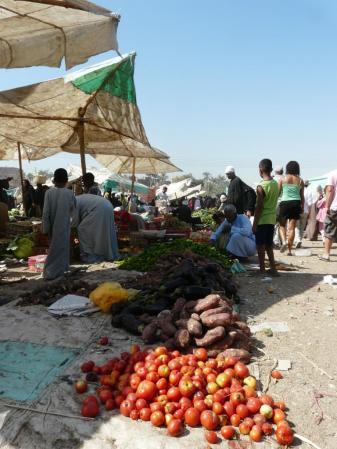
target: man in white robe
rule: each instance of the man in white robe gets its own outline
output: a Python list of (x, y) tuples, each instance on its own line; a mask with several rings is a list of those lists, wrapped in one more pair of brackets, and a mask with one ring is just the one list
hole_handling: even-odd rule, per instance
[(100, 196), (89, 194), (84, 194), (76, 197), (76, 212), (73, 225), (77, 227), (80, 249), (81, 260), (85, 263), (98, 263), (104, 261), (111, 261), (119, 258), (118, 246), (114, 218), (114, 210), (112, 204), (107, 200)]
[(72, 191), (66, 188), (68, 180), (68, 175), (65, 169), (60, 168), (55, 171), (53, 180), (55, 187), (49, 189), (45, 195), (42, 222), (43, 232), (49, 235), (50, 241), (48, 253), (44, 269), (43, 276), (44, 280), (52, 280), (63, 277), (66, 272), (69, 271), (70, 257), (70, 243), (71, 221), (76, 202)]

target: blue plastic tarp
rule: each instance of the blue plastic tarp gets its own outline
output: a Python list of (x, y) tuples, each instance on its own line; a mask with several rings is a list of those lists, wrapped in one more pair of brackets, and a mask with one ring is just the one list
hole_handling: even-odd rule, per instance
[(55, 378), (61, 374), (80, 352), (79, 349), (43, 345), (27, 342), (6, 340), (0, 342), (0, 397), (20, 401), (35, 401), (40, 395), (45, 387), (55, 380)]

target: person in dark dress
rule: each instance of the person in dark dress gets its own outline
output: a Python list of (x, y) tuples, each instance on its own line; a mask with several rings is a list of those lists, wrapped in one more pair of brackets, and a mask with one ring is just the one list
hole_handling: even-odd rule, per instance
[(234, 205), (236, 209), (238, 214), (245, 214), (249, 217), (254, 216), (254, 211), (256, 200), (256, 195), (253, 189), (246, 184), (236, 175), (234, 167), (228, 166), (225, 171), (225, 173), (230, 182), (227, 195), (227, 203)]

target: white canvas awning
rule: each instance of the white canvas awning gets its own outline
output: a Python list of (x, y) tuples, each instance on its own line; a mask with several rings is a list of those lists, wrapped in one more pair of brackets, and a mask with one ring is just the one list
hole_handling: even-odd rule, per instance
[(0, 0), (0, 68), (15, 68), (37, 66), (59, 67), (64, 57), (67, 69), (87, 61), (89, 57), (111, 50), (118, 50), (117, 35), (117, 28), (120, 16), (85, 0)]
[(118, 173), (132, 173), (132, 167), (136, 166), (136, 173), (156, 173), (160, 171), (179, 171), (170, 161), (167, 154), (151, 147), (144, 130), (136, 100), (136, 92), (133, 78), (135, 54), (130, 54), (123, 57), (116, 58), (80, 71), (65, 79), (61, 78), (11, 90), (0, 92), (0, 159), (18, 159), (18, 151), (17, 142), (20, 142), (22, 159), (39, 160), (63, 151), (80, 154), (90, 154), (111, 171)]

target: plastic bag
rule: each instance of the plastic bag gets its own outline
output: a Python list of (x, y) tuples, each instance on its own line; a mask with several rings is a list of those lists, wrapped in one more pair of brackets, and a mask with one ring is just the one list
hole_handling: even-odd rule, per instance
[(106, 313), (110, 311), (112, 304), (114, 304), (128, 300), (129, 295), (128, 290), (124, 289), (119, 283), (113, 282), (107, 282), (98, 286), (95, 290), (91, 292), (89, 296), (90, 300), (104, 312)]

